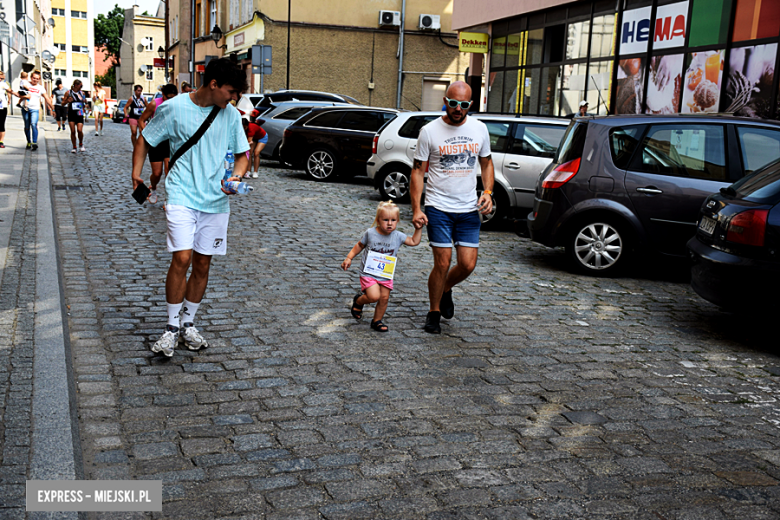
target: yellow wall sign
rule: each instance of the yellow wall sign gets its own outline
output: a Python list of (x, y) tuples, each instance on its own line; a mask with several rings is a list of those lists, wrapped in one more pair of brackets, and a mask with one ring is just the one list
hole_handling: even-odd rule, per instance
[(488, 53), (489, 35), (485, 33), (460, 32), (459, 35), (459, 52), (476, 53)]

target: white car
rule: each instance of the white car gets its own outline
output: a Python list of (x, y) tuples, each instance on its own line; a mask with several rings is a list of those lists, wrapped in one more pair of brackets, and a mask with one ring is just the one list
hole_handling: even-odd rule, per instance
[[(507, 216), (524, 219), (533, 206), (533, 199), (537, 180), (542, 171), (552, 160), (570, 121), (566, 119), (539, 117), (521, 117), (481, 114), (468, 115), (486, 123), (491, 139), (491, 152), (495, 170), (494, 211), (485, 218), (484, 224), (491, 222), (496, 223)], [(409, 112), (401, 113), (377, 132), (373, 142), (373, 153), (367, 164), (367, 176), (372, 179), (383, 200), (408, 201), (411, 169), (418, 136), (421, 128), (430, 121), (442, 116), (443, 111), (435, 112)], [(478, 192), (481, 193), (482, 185), (478, 181)]]

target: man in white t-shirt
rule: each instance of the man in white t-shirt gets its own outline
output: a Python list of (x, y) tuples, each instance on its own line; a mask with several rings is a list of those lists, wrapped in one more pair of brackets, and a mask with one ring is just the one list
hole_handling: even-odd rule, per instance
[[(434, 258), (434, 266), (428, 281), (430, 306), (424, 330), (430, 333), (441, 333), (440, 318), (450, 319), (455, 314), (451, 288), (467, 278), (476, 266), (479, 245), (480, 213), (487, 214), (492, 210), (492, 193), (494, 182), (494, 171), (491, 157), (490, 136), (485, 123), (467, 116), (471, 103), (472, 89), (464, 82), (459, 81), (450, 85), (444, 96), (446, 114), (423, 127), (418, 138), (410, 189), (414, 223), (427, 224), (428, 236)], [(426, 189), (425, 212), (421, 209), (420, 204), (426, 170), (428, 174)], [(476, 191), (479, 171), (484, 190), (478, 199)], [(453, 245), (457, 252), (456, 265), (450, 270)]]

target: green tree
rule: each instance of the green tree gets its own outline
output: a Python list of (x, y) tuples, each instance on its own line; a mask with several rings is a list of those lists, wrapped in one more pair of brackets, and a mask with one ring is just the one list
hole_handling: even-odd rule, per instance
[(115, 3), (115, 7), (106, 15), (100, 14), (94, 19), (94, 39), (96, 47), (105, 49), (109, 56), (113, 58), (115, 63), (119, 60), (122, 43), (120, 39), (123, 35), (124, 15), (124, 10)]

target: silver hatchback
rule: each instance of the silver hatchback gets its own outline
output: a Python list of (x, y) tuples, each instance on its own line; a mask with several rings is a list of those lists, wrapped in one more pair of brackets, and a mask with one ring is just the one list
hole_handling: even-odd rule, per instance
[[(492, 156), (495, 170), (494, 209), (492, 214), (486, 217), (484, 224), (497, 223), (505, 217), (524, 218), (532, 207), (536, 182), (541, 172), (552, 161), (570, 120), (541, 117), (518, 117), (483, 114), (469, 115), (485, 123), (490, 134)], [(400, 114), (381, 129), (374, 138), (373, 153), (367, 164), (367, 174), (383, 199), (404, 202), (409, 200), (409, 183), (414, 154), (420, 129), (426, 124), (442, 116), (444, 112), (408, 112)], [(478, 182), (478, 192), (483, 188)]]

